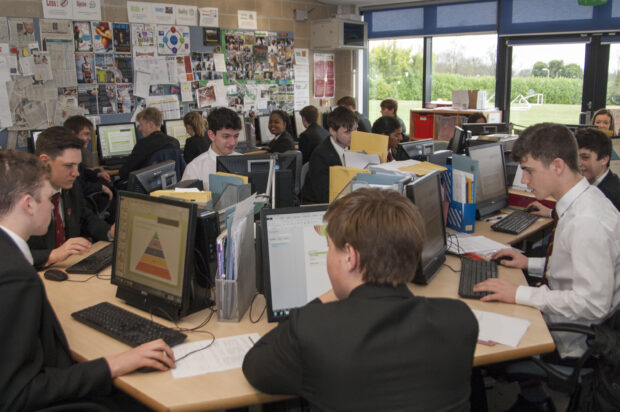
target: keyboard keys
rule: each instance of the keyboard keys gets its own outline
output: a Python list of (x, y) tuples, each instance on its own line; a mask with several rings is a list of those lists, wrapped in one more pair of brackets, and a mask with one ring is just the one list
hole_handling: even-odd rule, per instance
[(512, 234), (518, 234), (534, 223), (538, 218), (538, 216), (522, 211), (514, 211), (509, 215), (504, 218), (491, 226), (492, 230)]
[(473, 292), (473, 287), (479, 283), (490, 278), (497, 278), (497, 264), (493, 261), (476, 260), (464, 258), (461, 259), (461, 263), (462, 261), (459, 285), (459, 296), (466, 298), (478, 299), (489, 294), (489, 292)]
[(73, 313), (71, 317), (115, 339), (134, 347), (153, 340), (161, 338), (171, 347), (180, 343), (186, 339), (187, 335), (174, 330), (154, 322), (107, 302), (103, 302), (98, 304)]
[(65, 272), (73, 274), (97, 274), (102, 270), (112, 264), (113, 254), (113, 245), (111, 242), (110, 244), (88, 256), (79, 262), (67, 268)]

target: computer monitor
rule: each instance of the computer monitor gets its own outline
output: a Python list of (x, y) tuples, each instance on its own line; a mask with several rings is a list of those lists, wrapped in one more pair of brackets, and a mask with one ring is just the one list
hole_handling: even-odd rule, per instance
[(176, 162), (173, 160), (170, 160), (159, 163), (134, 171), (130, 172), (127, 185), (127, 190), (133, 192), (147, 194), (156, 190), (165, 189), (169, 188), (177, 183), (176, 168)]
[(267, 209), (261, 210), (261, 221), (263, 253), (264, 283), (268, 317), (269, 322), (284, 320), (288, 317), (290, 310), (304, 305), (315, 298), (321, 295), (332, 287), (327, 272), (326, 262), (327, 250), (327, 241), (323, 217), (327, 209), (327, 205), (295, 208)]
[(27, 145), (28, 143), (28, 151), (31, 153), (35, 153), (36, 146), (36, 142), (38, 137), (43, 131), (44, 130), (31, 130), (29, 139)]
[(420, 261), (413, 279), (413, 283), (424, 284), (428, 284), (440, 269), (445, 259), (445, 254), (447, 250), (447, 242), (443, 209), (443, 196), (441, 182), (441, 175), (439, 171), (435, 171), (415, 180), (413, 183), (406, 186), (406, 195), (418, 208), (424, 220), (425, 226), (426, 238), (420, 259)]
[(297, 137), (299, 138), (300, 134), (304, 132), (307, 128), (303, 126), (302, 117), (299, 111), (295, 111), (294, 113), (294, 117), (295, 131)]
[(470, 147), (468, 150), (471, 158), (478, 161), (478, 179), (476, 183), (476, 204), (478, 217), (482, 218), (498, 211), (507, 206), (508, 193), (506, 183), (503, 149), (501, 143), (490, 144)]
[(301, 175), (302, 159), (301, 152), (297, 151), (293, 151), (285, 153), (244, 155), (240, 156), (217, 156), (216, 169), (219, 172), (232, 173), (247, 176), (252, 186), (252, 193), (266, 193), (268, 180), (270, 159), (274, 159), (276, 164), (275, 177), (275, 195), (276, 203), (275, 207), (289, 207), (298, 205), (299, 201), (301, 186)]
[(184, 123), (182, 119), (173, 119), (168, 120), (164, 120), (164, 129), (166, 134), (178, 140), (181, 148), (184, 148), (186, 141), (190, 136), (187, 132)]
[(415, 140), (404, 142), (399, 143), (399, 146), (406, 152), (410, 159), (419, 160), (426, 160), (428, 156), (432, 155), (434, 151), (434, 139), (422, 139), (420, 140)]
[(574, 135), (579, 129), (586, 128), (593, 128), (591, 127), (597, 128), (597, 127), (593, 125), (583, 124), (565, 124), (565, 125)]
[(132, 151), (136, 143), (136, 130), (135, 123), (122, 123), (116, 124), (97, 125), (97, 142), (100, 164), (104, 165), (122, 162)]
[(256, 122), (256, 129), (257, 137), (261, 145), (266, 145), (270, 143), (275, 137), (269, 130), (268, 123), (269, 125), (269, 115), (264, 115), (266, 116), (261, 116), (257, 117)]
[(472, 135), (476, 136), (483, 135), (495, 134), (500, 133), (510, 133), (511, 129), (510, 125), (505, 123), (462, 123), (462, 129), (471, 131)]
[(118, 286), (116, 296), (131, 305), (157, 316), (174, 320), (213, 304), (209, 288), (203, 286), (208, 283), (200, 280), (195, 271), (195, 241), (197, 226), (197, 205), (190, 202), (155, 197), (134, 193), (119, 191), (111, 283)]
[(463, 154), (465, 150), (467, 140), (472, 137), (471, 131), (466, 131), (456, 125), (453, 137), (449, 142), (448, 149), (457, 154)]

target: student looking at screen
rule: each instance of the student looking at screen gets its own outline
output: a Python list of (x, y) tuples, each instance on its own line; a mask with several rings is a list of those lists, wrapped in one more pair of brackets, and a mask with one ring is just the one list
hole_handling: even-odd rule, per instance
[(185, 162), (189, 163), (201, 154), (207, 151), (212, 141), (205, 135), (205, 128), (203, 119), (200, 113), (196, 112), (190, 112), (183, 117), (183, 121), (187, 133), (190, 137), (186, 140), (183, 154)]
[[(128, 398), (121, 403), (119, 394), (114, 392), (112, 380), (142, 367), (150, 367), (163, 370), (174, 367), (174, 353), (162, 340), (153, 341), (121, 354), (112, 355), (87, 362), (77, 363), (73, 360), (65, 335), (46, 295), (43, 283), (33, 267), (33, 257), (26, 242), (32, 236), (43, 236), (48, 229), (54, 207), (51, 198), (55, 190), (50, 181), (50, 169), (33, 155), (7, 150), (0, 150), (0, 216), (0, 248), (2, 252), (0, 269), (0, 327), (3, 331), (0, 346), (4, 358), (0, 374), (0, 410), (38, 410), (59, 403), (88, 400), (114, 407), (118, 410), (134, 410), (137, 405)], [(71, 149), (79, 154), (79, 148)]]
[(387, 161), (400, 160), (408, 160), (409, 158), (408, 154), (399, 145), (403, 136), (401, 127), (397, 119), (391, 116), (382, 116), (373, 123), (372, 129), (372, 133), (386, 135), (389, 137), (388, 142), (388, 154)]
[(317, 108), (311, 105), (305, 107), (299, 112), (303, 125), (306, 129), (299, 136), (299, 148), (302, 153), (303, 164), (304, 163), (308, 162), (313, 151), (319, 144), (329, 136), (329, 132), (324, 128), (317, 124), (319, 113)]
[(185, 169), (182, 180), (199, 179), (203, 181), (203, 188), (205, 191), (209, 190), (209, 175), (216, 173), (216, 162), (217, 156), (240, 155), (234, 151), (238, 143), (240, 133), (243, 125), (237, 113), (230, 109), (222, 107), (212, 109), (207, 118), (208, 127), (207, 134), (211, 142), (209, 149), (190, 162)]
[(315, 148), (310, 158), (309, 168), (303, 188), (302, 193), (302, 197), (305, 203), (327, 203), (329, 200), (329, 166), (342, 166), (344, 163), (343, 159), (345, 150), (347, 150), (351, 142), (351, 132), (357, 130), (357, 118), (354, 112), (344, 107), (337, 107), (328, 116), (327, 124), (328, 123), (330, 138), (326, 139)]
[(295, 142), (294, 140), (287, 130), (289, 123), (289, 116), (284, 112), (280, 110), (275, 110), (270, 113), (268, 126), (269, 130), (275, 137), (269, 142), (268, 149), (272, 153), (283, 153), (290, 150), (295, 150)]
[(592, 118), (591, 124), (598, 127), (604, 131), (605, 131), (608, 136), (612, 136), (616, 135), (615, 123), (613, 115), (610, 110), (603, 108), (598, 110), (597, 110)]
[(333, 202), (324, 217), (327, 227), (327, 270), (332, 289), (303, 307), (292, 310), (289, 317), (255, 344), (243, 361), (243, 372), (250, 383), (263, 392), (275, 394), (292, 394), (305, 398), (314, 410), (378, 410), (468, 411), (472, 362), (478, 334), (477, 321), (468, 306), (460, 300), (416, 297), (407, 286), (415, 272), (424, 243), (424, 223), (417, 209), (409, 199), (394, 191), (377, 189), (361, 189)]
[(130, 172), (146, 167), (152, 155), (167, 148), (180, 150), (180, 145), (178, 140), (162, 132), (161, 127), (163, 119), (163, 114), (158, 109), (150, 107), (143, 110), (136, 116), (139, 123), (139, 129), (143, 136), (143, 138), (137, 141), (133, 149), (126, 162), (120, 170), (119, 175), (122, 180), (128, 178)]
[(42, 132), (37, 139), (35, 153), (50, 169), (50, 175), (49, 180), (54, 192), (54, 209), (53, 218), (49, 225), (47, 232), (40, 236), (32, 236), (28, 242), (32, 252), (35, 266), (39, 267), (63, 261), (71, 255), (87, 253), (90, 249), (91, 243), (87, 238), (94, 240), (113, 240), (114, 234), (114, 228), (98, 217), (85, 205), (82, 189), (76, 180), (79, 174), (78, 166), (81, 162), (81, 152), (83, 145), (83, 141), (76, 137), (72, 131), (64, 127), (51, 127)]

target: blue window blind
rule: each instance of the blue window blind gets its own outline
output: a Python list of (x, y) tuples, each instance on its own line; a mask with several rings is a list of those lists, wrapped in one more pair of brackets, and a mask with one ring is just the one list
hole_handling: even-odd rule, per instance
[(447, 4), (379, 10), (369, 10), (364, 12), (364, 20), (368, 22), (368, 38), (398, 37), (443, 34), (452, 34), (478, 32), (497, 32), (497, 0), (488, 1), (474, 1), (465, 3)]

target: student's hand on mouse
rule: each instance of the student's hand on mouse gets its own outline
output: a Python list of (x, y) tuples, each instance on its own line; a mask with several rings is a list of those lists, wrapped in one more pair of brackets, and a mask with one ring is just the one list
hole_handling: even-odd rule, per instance
[(81, 254), (85, 253), (89, 251), (92, 245), (88, 240), (82, 237), (73, 238), (67, 239), (63, 245), (57, 248), (52, 250), (49, 256), (48, 260), (46, 264), (50, 265), (54, 263), (61, 262), (65, 260), (69, 257), (76, 254)]
[(129, 351), (106, 357), (105, 359), (108, 364), (112, 379), (119, 377), (143, 367), (166, 371), (171, 368), (175, 368), (174, 357), (172, 350), (162, 339), (158, 339), (139, 346)]
[(528, 263), (528, 258), (524, 255), (517, 251), (513, 249), (502, 249), (493, 254), (492, 257), (493, 260), (501, 260), (501, 265), (508, 267), (523, 269), (527, 269)]
[(517, 287), (518, 286), (503, 279), (493, 278), (484, 281), (472, 287), (474, 292), (490, 292), (492, 293), (481, 298), (480, 301), (499, 301), (509, 303), (515, 303), (515, 299)]
[(548, 218), (551, 216), (551, 209), (543, 205), (543, 204), (538, 201), (534, 201), (528, 205), (527, 211), (532, 214)]

